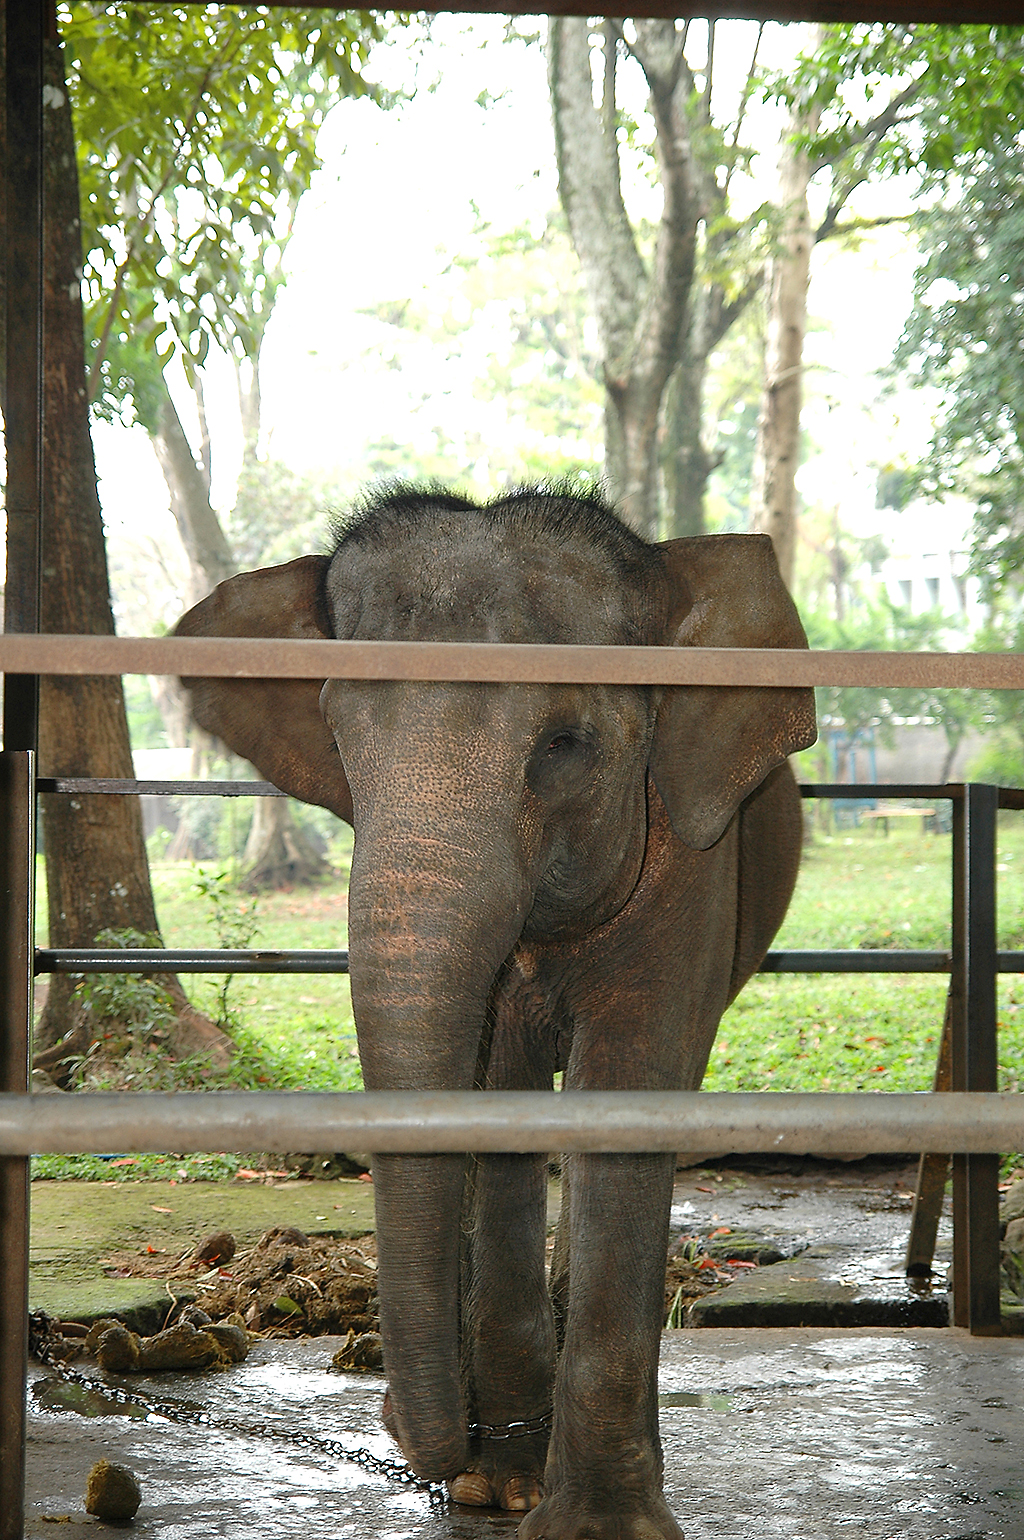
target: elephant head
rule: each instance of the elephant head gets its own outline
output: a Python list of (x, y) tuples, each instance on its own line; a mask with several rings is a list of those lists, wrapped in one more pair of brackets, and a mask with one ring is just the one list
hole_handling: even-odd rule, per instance
[[(650, 798), (660, 795), (679, 840), (702, 850), (719, 839), (742, 803), (776, 765), (815, 738), (811, 690), (451, 684), (395, 681), (239, 681), (189, 680), (195, 718), (285, 792), (352, 820), (356, 833), (350, 896), (350, 967), (363, 1073), (367, 1088), (469, 1088), (474, 1084), (491, 987), (518, 944), (576, 944), (627, 906), (645, 860)], [(636, 537), (598, 499), (525, 490), (484, 507), (436, 493), (392, 492), (369, 504), (341, 536), (334, 552), (231, 578), (182, 619), (177, 634), (733, 647), (801, 647), (807, 642), (765, 536), (702, 537), (652, 545)], [(381, 1157), (375, 1161), (383, 1332), (403, 1347), (386, 1359), (397, 1430), (414, 1469), (437, 1479), (461, 1470), (466, 1440), (457, 1342), (458, 1232), (463, 1163), (458, 1157)]]

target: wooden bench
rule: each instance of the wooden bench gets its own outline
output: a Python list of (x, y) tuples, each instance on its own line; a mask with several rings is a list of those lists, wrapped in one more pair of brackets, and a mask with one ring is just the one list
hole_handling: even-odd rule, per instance
[(935, 817), (937, 810), (933, 807), (921, 806), (911, 807), (883, 806), (872, 809), (863, 809), (860, 814), (861, 818), (875, 820), (876, 829), (881, 823), (885, 837), (889, 836), (889, 822), (891, 818), (922, 817), (922, 833), (928, 832), (928, 820)]

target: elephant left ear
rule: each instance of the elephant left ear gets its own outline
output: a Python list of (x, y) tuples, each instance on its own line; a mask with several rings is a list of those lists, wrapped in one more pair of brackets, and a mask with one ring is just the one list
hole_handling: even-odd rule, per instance
[[(336, 743), (321, 714), (319, 702), (323, 679), (244, 679), (210, 677), (183, 679), (195, 721), (256, 767), (259, 773), (291, 797), (326, 808), (351, 824), (353, 814), (351, 796)], [(173, 634), (186, 637), (229, 637), (325, 639), (332, 635), (321, 587), (330, 558), (322, 555), (308, 555), (276, 567), (241, 573), (229, 578), (179, 620)]]
[[(690, 847), (706, 850), (720, 837), (745, 798), (792, 753), (811, 745), (817, 737), (813, 690), (796, 688), (680, 686), (666, 688), (658, 712), (649, 767), (677, 835)], [(669, 583), (668, 646), (771, 648), (807, 647), (807, 640), (792, 600), (782, 580), (768, 535), (721, 535), (680, 539), (660, 545)]]

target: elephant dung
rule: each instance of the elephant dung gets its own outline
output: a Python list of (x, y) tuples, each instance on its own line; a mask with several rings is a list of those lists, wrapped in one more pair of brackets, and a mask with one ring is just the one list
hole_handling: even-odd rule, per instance
[(380, 1334), (376, 1332), (357, 1333), (350, 1329), (343, 1345), (332, 1357), (330, 1368), (334, 1372), (377, 1372), (383, 1368), (382, 1344)]
[(106, 1522), (124, 1522), (133, 1519), (141, 1503), (141, 1488), (135, 1475), (128, 1467), (102, 1459), (94, 1464), (88, 1475), (85, 1496), (85, 1508), (88, 1513)]
[(117, 1324), (108, 1326), (97, 1337), (95, 1352), (100, 1367), (113, 1372), (152, 1372), (164, 1370), (196, 1370), (244, 1360), (248, 1352), (248, 1335), (242, 1326), (230, 1323), (211, 1324), (198, 1327), (190, 1320), (182, 1318), (173, 1326), (145, 1339)]

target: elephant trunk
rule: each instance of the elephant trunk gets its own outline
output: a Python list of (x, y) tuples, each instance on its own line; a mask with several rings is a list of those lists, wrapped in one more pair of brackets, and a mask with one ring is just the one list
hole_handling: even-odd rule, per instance
[[(470, 1089), (474, 1082), (489, 994), (496, 973), (519, 937), (528, 906), (522, 882), (499, 882), (491, 871), (484, 892), (481, 871), (464, 876), (470, 858), (466, 842), (433, 847), (430, 860), (410, 869), (407, 840), (397, 860), (382, 839), (357, 839), (350, 891), (350, 969), (364, 1081), (368, 1089)], [(374, 1158), (381, 1331), (394, 1430), (415, 1473), (429, 1480), (450, 1479), (465, 1469), (467, 1440), (459, 1354), (459, 1251), (465, 1159), (462, 1155), (407, 1156), (383, 1153)]]

